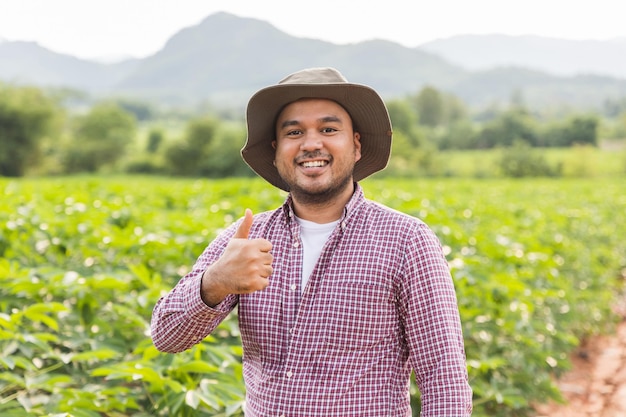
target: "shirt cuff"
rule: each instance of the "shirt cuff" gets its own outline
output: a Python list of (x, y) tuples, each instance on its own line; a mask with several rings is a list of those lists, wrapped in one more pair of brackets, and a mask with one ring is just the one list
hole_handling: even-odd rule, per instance
[(202, 274), (195, 277), (188, 283), (184, 297), (184, 304), (186, 307), (186, 311), (189, 316), (202, 316), (211, 319), (217, 316), (228, 314), (225, 304), (226, 299), (224, 300), (214, 307), (211, 307), (204, 303), (201, 297), (201, 280)]

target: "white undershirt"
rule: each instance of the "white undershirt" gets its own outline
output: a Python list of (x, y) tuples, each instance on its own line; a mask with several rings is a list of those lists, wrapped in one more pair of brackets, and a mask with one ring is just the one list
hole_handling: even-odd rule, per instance
[(328, 239), (339, 220), (330, 223), (320, 224), (295, 217), (301, 228), (301, 237), (303, 248), (303, 258), (301, 284), (301, 292), (304, 292), (310, 276), (315, 266), (322, 251), (324, 245)]

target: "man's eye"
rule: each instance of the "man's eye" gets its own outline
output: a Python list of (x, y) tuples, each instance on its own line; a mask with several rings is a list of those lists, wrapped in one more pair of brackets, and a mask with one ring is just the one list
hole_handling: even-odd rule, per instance
[(322, 131), (324, 133), (331, 133), (337, 131), (337, 129), (330, 127), (325, 127), (327, 128), (323, 128)]
[(286, 133), (287, 136), (293, 136), (302, 134), (302, 131), (298, 130), (291, 130)]

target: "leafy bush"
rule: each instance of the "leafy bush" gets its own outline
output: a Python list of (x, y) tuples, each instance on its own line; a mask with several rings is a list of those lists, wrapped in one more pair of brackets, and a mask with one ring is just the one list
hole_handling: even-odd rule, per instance
[[(239, 335), (234, 315), (220, 326), (218, 332), (188, 351), (174, 355), (158, 353), (150, 341), (149, 324), (152, 308), (158, 297), (174, 285), (217, 232), (239, 217), (247, 206), (256, 212), (271, 209), (283, 202), (284, 194), (258, 179), (216, 181), (134, 177), (102, 179), (90, 177), (0, 180), (0, 416), (165, 416), (240, 415), (244, 391), (241, 373)], [(363, 182), (368, 197), (424, 219), (441, 238), (455, 279), (466, 342), (470, 378), (475, 394), (475, 416), (531, 416), (531, 403), (560, 396), (551, 380), (568, 368), (568, 355), (583, 336), (609, 330), (614, 317), (610, 308), (618, 290), (617, 272), (626, 267), (626, 206), (620, 180), (587, 181), (534, 179), (530, 181), (490, 180), (473, 181), (384, 179)], [(413, 384), (414, 402), (419, 403), (419, 394)]]
[(27, 170), (40, 162), (41, 158), (41, 142), (46, 134), (52, 133), (52, 120), (60, 111), (56, 104), (40, 90), (32, 87), (18, 87), (0, 84), (0, 175), (17, 177), (25, 174)]
[(570, 117), (567, 121), (549, 124), (544, 134), (543, 141), (545, 146), (564, 147), (579, 145), (584, 145), (597, 146), (598, 142), (598, 133), (599, 121), (596, 116), (575, 115)]
[(533, 148), (523, 140), (516, 140), (512, 147), (503, 148), (499, 164), (500, 169), (504, 176), (509, 177), (517, 178), (533, 176), (535, 177), (544, 176), (553, 176), (557, 174), (559, 170), (550, 167), (545, 157), (541, 154), (541, 150)]
[(74, 135), (65, 152), (65, 159), (64, 163), (66, 171), (71, 173), (82, 172), (96, 172), (104, 166), (114, 164), (123, 157), (128, 146), (134, 138), (136, 130), (136, 121), (133, 115), (112, 103), (100, 103), (92, 108), (88, 114), (77, 117), (75, 124)]

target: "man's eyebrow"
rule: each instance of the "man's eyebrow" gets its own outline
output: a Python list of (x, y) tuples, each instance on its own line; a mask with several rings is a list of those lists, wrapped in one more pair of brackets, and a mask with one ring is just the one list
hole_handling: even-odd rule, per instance
[(296, 126), (300, 124), (299, 123), (297, 120), (285, 120), (280, 126), (281, 129), (284, 128), (292, 126)]
[[(319, 119), (318, 120), (319, 122), (324, 123), (343, 123), (342, 119), (336, 116), (326, 116)], [(281, 129), (292, 126), (297, 126), (301, 123), (297, 120), (293, 119), (289, 120), (285, 120), (280, 126)]]
[(342, 123), (342, 119), (336, 116), (328, 116), (321, 118), (320, 121), (325, 123), (329, 122)]

